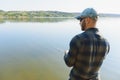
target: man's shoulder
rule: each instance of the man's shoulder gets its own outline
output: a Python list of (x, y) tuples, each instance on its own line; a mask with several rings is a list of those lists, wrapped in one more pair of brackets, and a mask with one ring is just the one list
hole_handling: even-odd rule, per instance
[(83, 40), (88, 38), (88, 34), (85, 32), (78, 34), (73, 37), (71, 41), (74, 42), (79, 41), (83, 41)]
[(85, 39), (89, 37), (89, 34), (87, 32), (83, 32), (75, 36), (76, 37), (81, 39)]

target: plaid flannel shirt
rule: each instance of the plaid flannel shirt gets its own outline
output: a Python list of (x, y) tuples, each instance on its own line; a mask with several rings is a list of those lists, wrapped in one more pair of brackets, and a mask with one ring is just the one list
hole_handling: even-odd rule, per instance
[(73, 67), (70, 73), (70, 80), (84, 80), (85, 78), (85, 80), (89, 79), (87, 80), (94, 78), (98, 76), (98, 72), (102, 64), (105, 57), (109, 51), (110, 47), (108, 41), (100, 35), (100, 34), (97, 28), (92, 28), (88, 29), (84, 32), (81, 34), (77, 35), (72, 39), (70, 43), (70, 47), (69, 52), (64, 55), (64, 59), (67, 66), (72, 67)]

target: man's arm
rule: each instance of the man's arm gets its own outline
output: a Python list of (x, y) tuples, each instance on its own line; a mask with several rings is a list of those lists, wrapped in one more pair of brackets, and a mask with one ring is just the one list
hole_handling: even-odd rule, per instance
[(76, 60), (77, 49), (76, 42), (77, 41), (75, 37), (71, 40), (70, 44), (70, 48), (69, 51), (66, 51), (64, 56), (64, 60), (65, 62), (68, 67), (72, 67), (74, 64)]

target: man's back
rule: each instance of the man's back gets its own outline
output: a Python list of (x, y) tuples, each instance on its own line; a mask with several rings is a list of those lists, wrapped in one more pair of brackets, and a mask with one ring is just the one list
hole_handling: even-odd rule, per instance
[(72, 68), (70, 75), (70, 80), (77, 80), (88, 79), (93, 78), (98, 76), (98, 71), (104, 59), (106, 54), (108, 53), (109, 49), (109, 45), (107, 41), (98, 33), (98, 29), (96, 28), (91, 28), (87, 30), (81, 34), (77, 35), (71, 40), (70, 45), (70, 49), (68, 54), (64, 56), (65, 61), (68, 66), (73, 66), (73, 70)]

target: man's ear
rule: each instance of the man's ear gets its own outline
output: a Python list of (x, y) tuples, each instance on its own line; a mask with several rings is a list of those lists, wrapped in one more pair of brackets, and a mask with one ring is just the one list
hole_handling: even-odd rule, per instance
[(88, 24), (90, 23), (90, 18), (88, 17), (86, 18), (85, 19), (85, 23)]

